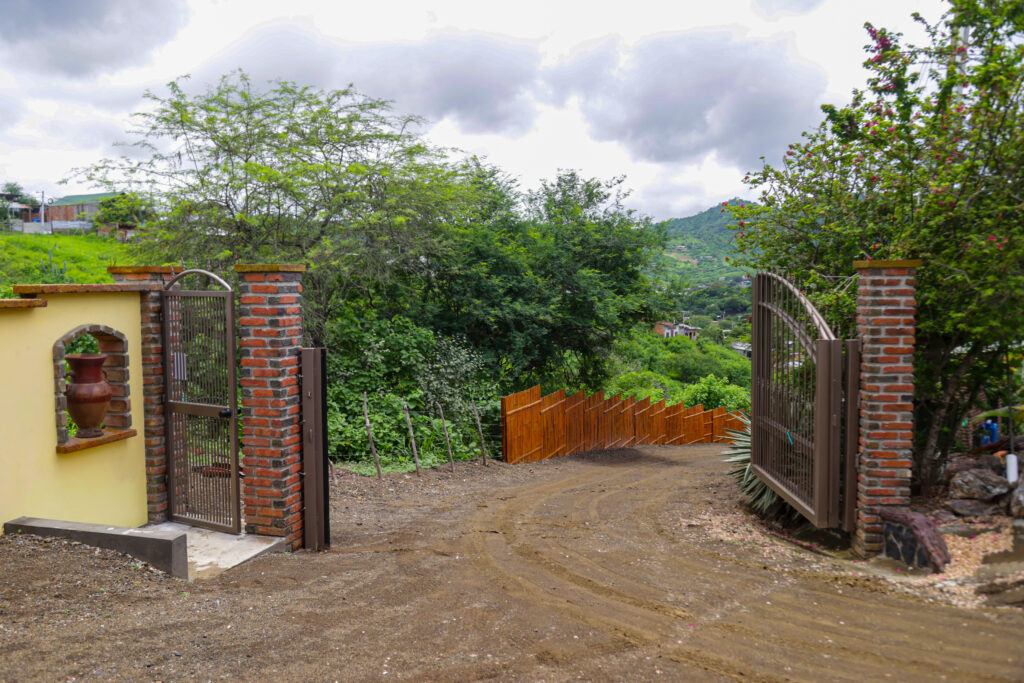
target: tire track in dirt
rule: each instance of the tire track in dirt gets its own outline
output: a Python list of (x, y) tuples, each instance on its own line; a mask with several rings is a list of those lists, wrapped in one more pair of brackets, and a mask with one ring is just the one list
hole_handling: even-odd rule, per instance
[[(960, 611), (952, 620), (948, 618), (949, 609), (899, 595), (883, 596), (894, 608), (883, 622), (875, 620), (855, 629), (848, 617), (841, 629), (835, 629), (836, 620), (829, 621), (807, 613), (808, 604), (817, 602), (808, 596), (798, 599), (789, 592), (772, 591), (772, 612), (767, 614), (759, 600), (749, 617), (750, 621), (759, 624), (775, 620), (780, 607), (786, 612), (786, 627), (797, 632), (788, 634), (787, 645), (792, 647), (792, 638), (799, 635), (804, 642), (814, 646), (811, 640), (827, 624), (833, 625), (829, 648), (845, 652), (862, 664), (865, 657), (896, 665), (905, 664), (910, 653), (917, 655), (912, 661), (916, 666), (931, 671), (938, 678), (948, 673), (950, 665), (933, 663), (936, 640), (943, 641), (943, 654), (972, 666), (978, 676), (994, 676), (996, 680), (1005, 680), (1005, 667), (990, 667), (987, 660), (978, 661), (976, 648), (964, 645), (962, 638), (963, 628), (997, 630), (986, 635), (1001, 638), (1010, 652), (1019, 638), (1020, 627), (995, 625), (985, 612)], [(842, 580), (842, 576), (808, 571), (787, 572), (802, 580), (796, 588), (803, 594), (810, 593), (821, 601), (815, 606), (831, 612), (851, 615), (854, 619), (872, 609), (879, 609), (879, 598), (870, 594), (861, 594), (849, 589), (836, 593), (830, 582)], [(675, 544), (687, 545), (663, 528), (657, 517), (660, 500), (653, 499), (642, 510), (652, 529), (661, 537)], [(761, 569), (755, 564), (689, 545), (688, 552), (754, 569)], [(764, 630), (734, 625), (729, 630), (755, 640), (778, 641)], [(929, 638), (912, 641), (907, 634), (917, 629), (927, 632)], [(927, 612), (936, 612), (946, 617), (937, 621)], [(839, 645), (840, 638), (850, 645)], [(909, 616), (902, 615), (903, 610), (910, 612)]]
[[(882, 676), (905, 665), (910, 649), (917, 676), (935, 680), (949, 672), (951, 666), (969, 665), (974, 676), (1007, 680), (1007, 667), (979, 665), (970, 648), (958, 647), (954, 639), (942, 654), (954, 662), (935, 662), (935, 653), (926, 645), (913, 646), (906, 635), (923, 615), (890, 616), (881, 634), (876, 624), (825, 630), (829, 618), (807, 614), (808, 600), (787, 599), (793, 583), (802, 593), (822, 577), (787, 576), (783, 586), (766, 582), (764, 568), (686, 544), (662, 527), (657, 515), (669, 497), (686, 488), (686, 479), (668, 480), (663, 472), (650, 473), (649, 468), (638, 467), (604, 476), (590, 471), (584, 480), (555, 481), (515, 495), (498, 508), (476, 518), (475, 525), (498, 529), (501, 542), (485, 542), (476, 547), (486, 558), (480, 566), (501, 580), (518, 582), (524, 598), (554, 609), (589, 626), (604, 626), (636, 646), (670, 642), (680, 636), (680, 621), (693, 618), (693, 611), (648, 596), (665, 591), (602, 564), (610, 558), (595, 558), (567, 545), (554, 533), (542, 533), (536, 538), (518, 531), (525, 527), (541, 533), (551, 512), (567, 510), (571, 525), (547, 524), (548, 528), (570, 528), (582, 538), (599, 531), (630, 547), (641, 547), (691, 574), (692, 584), (714, 614), (700, 615), (702, 632), (718, 632), (706, 643), (707, 649), (679, 648), (668, 650), (671, 658), (726, 675), (750, 676), (753, 670), (743, 665), (766, 666), (781, 658), (746, 657), (720, 662), (709, 653), (723, 636), (743, 645), (730, 650), (753, 653), (769, 644), (792, 660), (826, 659), (822, 666), (806, 663), (798, 667), (800, 674), (836, 677), (836, 661), (847, 660), (859, 677), (870, 671)], [(824, 585), (814, 586), (819, 609), (827, 613), (854, 614), (866, 607), (880, 608), (870, 594), (853, 596), (851, 588), (837, 595)], [(574, 592), (575, 603), (571, 608), (553, 598), (552, 578), (590, 594), (585, 598)], [(604, 503), (628, 497), (627, 505), (618, 500), (614, 525), (600, 512)], [(722, 593), (723, 578), (734, 595), (728, 604), (712, 604)], [(706, 579), (711, 563), (731, 565), (728, 572), (715, 572), (713, 581)], [(754, 595), (739, 590), (742, 583), (761, 585)], [(774, 597), (776, 609), (762, 610), (765, 595)], [(786, 623), (778, 624), (781, 611), (788, 613)], [(684, 554), (655, 546), (669, 544)], [(913, 611), (914, 602), (899, 607)], [(610, 616), (615, 612), (629, 619)], [(687, 640), (703, 641), (704, 636)]]

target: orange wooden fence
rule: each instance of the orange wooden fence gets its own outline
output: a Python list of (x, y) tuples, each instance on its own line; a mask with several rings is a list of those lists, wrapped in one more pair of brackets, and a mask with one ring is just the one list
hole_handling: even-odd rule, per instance
[(723, 407), (705, 411), (701, 405), (687, 408), (681, 403), (666, 407), (664, 400), (652, 404), (649, 399), (638, 400), (616, 396), (606, 398), (602, 392), (588, 396), (583, 392), (567, 396), (564, 389), (542, 397), (539, 385), (524, 391), (504, 397), (501, 402), (502, 438), (503, 459), (508, 463), (533, 462), (578, 452), (649, 444), (664, 444), (671, 445), (728, 441), (726, 429), (742, 429), (742, 421)]

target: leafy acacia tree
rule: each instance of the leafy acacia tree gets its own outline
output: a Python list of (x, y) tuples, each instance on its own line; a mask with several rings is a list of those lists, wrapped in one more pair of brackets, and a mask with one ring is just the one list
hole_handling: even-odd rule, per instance
[(130, 133), (142, 154), (103, 162), (79, 172), (83, 178), (108, 188), (128, 191), (157, 208), (157, 218), (147, 222), (142, 258), (225, 268), (236, 262), (299, 261), (310, 263), (309, 293), (313, 337), (320, 343), (325, 339), (325, 324), (351, 296), (371, 296), (398, 271), (422, 268), (421, 254), (430, 249), (439, 225), (456, 220), (462, 206), (458, 168), (448, 163), (442, 153), (427, 146), (414, 131), (416, 118), (392, 114), (388, 102), (364, 96), (351, 89), (325, 91), (280, 81), (259, 89), (243, 72), (235, 72), (200, 94), (189, 94), (182, 80), (170, 82), (166, 96), (147, 93), (153, 109), (135, 114), (137, 125)]
[(923, 258), (918, 275), (918, 330), (915, 360), (917, 433), (915, 455), (918, 477), (926, 485), (933, 481), (963, 416), (982, 390), (1003, 375), (1004, 350), (1021, 339), (1020, 313), (1024, 305), (1024, 4), (997, 0), (954, 0), (938, 24), (926, 25), (931, 41), (924, 46), (902, 45), (902, 36), (868, 25), (868, 85), (845, 108), (823, 107), (827, 118), (801, 142), (791, 145), (781, 166), (768, 165), (748, 177), (749, 184), (762, 189), (760, 205), (739, 209), (738, 260), (753, 267), (771, 266), (791, 273), (834, 317), (851, 322), (853, 289), (835, 288), (835, 276), (851, 275), (854, 259)]

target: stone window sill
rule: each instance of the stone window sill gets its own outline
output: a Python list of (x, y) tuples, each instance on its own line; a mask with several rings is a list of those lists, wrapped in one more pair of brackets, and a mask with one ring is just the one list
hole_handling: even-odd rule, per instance
[(76, 452), (130, 438), (137, 435), (136, 429), (112, 429), (108, 428), (103, 430), (103, 435), (99, 437), (82, 439), (74, 437), (70, 438), (67, 442), (57, 445), (56, 450), (57, 454), (63, 454)]

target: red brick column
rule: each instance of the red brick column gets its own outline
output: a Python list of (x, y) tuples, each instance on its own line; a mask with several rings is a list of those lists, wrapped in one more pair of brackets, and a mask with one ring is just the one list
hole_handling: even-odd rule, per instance
[(922, 261), (856, 261), (853, 266), (859, 271), (859, 291), (857, 305), (857, 322), (861, 344), (860, 413), (860, 448), (858, 466), (857, 524), (853, 541), (853, 551), (863, 557), (882, 551), (882, 521), (877, 511), (883, 506), (908, 507), (910, 500), (910, 484), (912, 467), (915, 322), (916, 308), (916, 269)]
[[(140, 292), (141, 326), (141, 360), (143, 371), (143, 386), (144, 436), (146, 463), (148, 519), (150, 523), (166, 521), (168, 511), (166, 440), (165, 428), (162, 311), (160, 291)], [(163, 285), (184, 269), (178, 266), (111, 266), (106, 269), (116, 283), (150, 283)]]
[(285, 537), (291, 550), (301, 548), (303, 540), (303, 525), (300, 369), (300, 354), (303, 338), (301, 299), (303, 265), (259, 265), (235, 265), (241, 279), (238, 286), (240, 349), (239, 379), (242, 392), (242, 442), (245, 476), (243, 493), (246, 532)]

